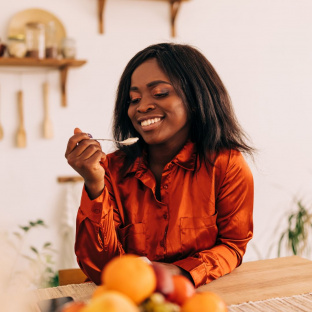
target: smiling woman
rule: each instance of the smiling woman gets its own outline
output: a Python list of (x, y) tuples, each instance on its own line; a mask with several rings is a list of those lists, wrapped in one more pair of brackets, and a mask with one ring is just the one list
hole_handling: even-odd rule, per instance
[(80, 266), (89, 278), (99, 285), (102, 268), (115, 256), (129, 253), (146, 257), (150, 260), (159, 262), (176, 274), (187, 276), (197, 287), (230, 272), (241, 263), (248, 242), (253, 236), (253, 177), (241, 152), (252, 154), (253, 150), (246, 142), (246, 138), (235, 117), (228, 94), (217, 73), (207, 59), (196, 49), (188, 45), (163, 43), (150, 46), (136, 54), (127, 65), (120, 79), (115, 106), (113, 131), (115, 141), (122, 141), (130, 137), (139, 137), (139, 141), (131, 146), (124, 146), (117, 143), (117, 151), (107, 155), (103, 152), (99, 143), (77, 128), (67, 144), (66, 157), (69, 164), (84, 178), (85, 184), (77, 217), (76, 253)]

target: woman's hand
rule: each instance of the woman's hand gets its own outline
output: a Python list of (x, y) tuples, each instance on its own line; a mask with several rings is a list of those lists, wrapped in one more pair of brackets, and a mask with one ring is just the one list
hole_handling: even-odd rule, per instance
[(104, 181), (105, 169), (101, 166), (100, 161), (104, 161), (106, 157), (105, 153), (103, 153), (100, 145), (97, 141), (90, 139), (89, 135), (82, 132), (79, 128), (75, 128), (73, 136), (69, 139), (65, 155), (69, 165), (82, 176), (85, 182), (85, 186), (88, 193), (90, 199), (94, 199), (98, 197), (102, 192), (105, 186)]
[(189, 272), (173, 264), (161, 262), (156, 262), (159, 264), (165, 267), (165, 269), (169, 271), (172, 275), (182, 275), (186, 277), (194, 284), (193, 278), (192, 277)]

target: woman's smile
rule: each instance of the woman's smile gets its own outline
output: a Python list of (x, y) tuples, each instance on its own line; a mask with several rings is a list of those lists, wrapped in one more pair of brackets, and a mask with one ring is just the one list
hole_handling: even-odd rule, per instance
[(164, 118), (156, 117), (153, 117), (145, 119), (139, 121), (139, 125), (140, 124), (143, 131), (150, 131), (156, 129), (160, 124), (163, 119)]

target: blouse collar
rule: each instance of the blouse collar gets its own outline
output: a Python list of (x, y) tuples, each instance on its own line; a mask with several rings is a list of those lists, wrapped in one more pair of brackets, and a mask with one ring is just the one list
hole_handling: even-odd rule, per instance
[[(196, 165), (196, 150), (195, 143), (194, 143), (189, 140), (188, 140), (181, 150), (179, 152), (173, 159), (170, 163), (173, 163), (187, 170), (193, 170), (194, 172)], [(144, 149), (142, 155), (136, 158), (132, 166), (126, 171), (125, 175), (132, 173), (134, 173), (140, 171), (146, 171), (148, 167), (147, 164), (147, 153), (146, 149)]]

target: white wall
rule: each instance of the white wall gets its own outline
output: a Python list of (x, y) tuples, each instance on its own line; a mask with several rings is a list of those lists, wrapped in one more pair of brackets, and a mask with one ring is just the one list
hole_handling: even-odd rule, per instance
[[(83, 0), (22, 0), (8, 1), (0, 0), (0, 37), (6, 39), (8, 21), (17, 11), (35, 7), (50, 11), (62, 21), (69, 35), (77, 40), (78, 58), (89, 60), (85, 66), (69, 70), (68, 85), (68, 108), (60, 107), (59, 72), (13, 74), (0, 72), (0, 83), (2, 91), (1, 121), (6, 135), (0, 143), (0, 206), (1, 212), (0, 229), (11, 231), (19, 225), (42, 217), (49, 226), (49, 230), (40, 232), (34, 237), (35, 243), (49, 240), (60, 247), (60, 217), (65, 204), (65, 185), (57, 183), (57, 176), (76, 175), (64, 158), (67, 141), (76, 126), (96, 136), (109, 137), (115, 92), (119, 77), (128, 60), (139, 50), (152, 43), (174, 40), (170, 37), (169, 4), (161, 1), (127, 0), (107, 0), (105, 15), (105, 35), (98, 34), (97, 15), (97, 1)], [(276, 257), (276, 252), (268, 253), (269, 245), (277, 240), (273, 230), (281, 223), (280, 218), (289, 209), (293, 194), (300, 194), (306, 198), (311, 187), (312, 125), (311, 121), (312, 105), (312, 20), (310, 16), (312, 2), (308, 0), (297, 1), (293, 0), (193, 0), (183, 4), (176, 21), (177, 35), (174, 41), (195, 45), (208, 57), (222, 78), (231, 96), (239, 120), (259, 151), (254, 163), (250, 162), (255, 181), (254, 232), (253, 244), (249, 245), (245, 260), (257, 260), (257, 255), (252, 246), (256, 246), (263, 257)], [(52, 118), (55, 134), (52, 140), (43, 140), (40, 130), (43, 112), (41, 85), (47, 76), (51, 87), (50, 97)], [(17, 127), (17, 113), (16, 92), (22, 86), (25, 98), (25, 122), (27, 134), (27, 148), (19, 149), (14, 146), (14, 138)], [(111, 151), (111, 145), (106, 145), (106, 151)]]

